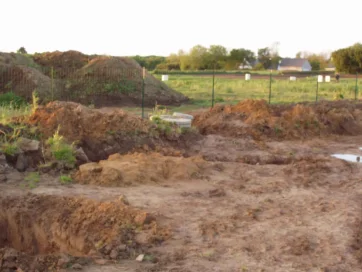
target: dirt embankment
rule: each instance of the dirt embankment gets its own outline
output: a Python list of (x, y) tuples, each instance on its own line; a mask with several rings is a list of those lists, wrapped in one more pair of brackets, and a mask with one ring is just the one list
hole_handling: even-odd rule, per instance
[[(24, 196), (0, 197), (0, 248), (9, 247), (13, 249), (0, 249), (0, 271), (14, 271), (19, 268), (23, 271), (57, 271), (62, 266), (67, 264), (60, 261), (62, 255), (67, 254), (77, 257), (84, 257), (116, 259), (126, 259), (136, 254), (141, 250), (141, 246), (136, 240), (136, 232), (141, 233), (146, 237), (145, 241), (151, 246), (155, 238), (157, 224), (154, 217), (144, 211), (133, 208), (125, 204), (123, 200), (111, 202), (99, 202), (89, 199), (28, 194)], [(157, 237), (158, 242), (167, 237)], [(41, 258), (34, 257), (40, 254), (45, 257)], [(48, 263), (44, 264), (45, 259)]]
[(70, 142), (76, 142), (77, 146), (81, 146), (88, 157), (91, 161), (96, 161), (108, 158), (109, 155), (120, 152), (125, 153), (144, 146), (154, 149), (158, 146), (177, 146), (182, 147), (193, 143), (195, 133), (180, 133), (176, 126), (172, 126), (166, 131), (147, 120), (128, 114), (121, 110), (117, 110), (109, 113), (103, 113), (95, 109), (91, 109), (76, 103), (68, 102), (52, 102), (38, 109), (30, 118), (28, 124), (38, 126), (40, 131), (45, 138), (52, 136), (56, 130), (60, 127), (59, 133), (63, 136)]
[(236, 137), (245, 136), (251, 136), (255, 139), (265, 139), (269, 138), (284, 139), (299, 139), (316, 136), (320, 136), (332, 134), (345, 135), (356, 135), (362, 132), (362, 102), (352, 103), (348, 101), (320, 102), (316, 104), (312, 103), (304, 103), (293, 105), (269, 105), (265, 100), (245, 100), (234, 106), (226, 105), (218, 105), (208, 112), (195, 115), (194, 123), (200, 130), (201, 134), (217, 134)]

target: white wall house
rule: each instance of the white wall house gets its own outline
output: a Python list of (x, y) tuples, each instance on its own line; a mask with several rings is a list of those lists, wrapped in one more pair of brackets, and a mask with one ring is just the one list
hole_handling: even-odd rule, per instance
[(281, 60), (278, 66), (278, 70), (281, 71), (310, 71), (312, 70), (312, 66), (311, 65), (307, 59), (295, 58), (285, 58)]

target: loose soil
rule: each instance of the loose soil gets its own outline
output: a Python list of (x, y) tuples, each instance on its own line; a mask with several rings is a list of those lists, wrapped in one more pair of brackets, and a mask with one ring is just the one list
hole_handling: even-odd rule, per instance
[(234, 106), (220, 105), (215, 107), (209, 111), (196, 115), (193, 124), (199, 128), (202, 134), (216, 134), (235, 137), (246, 136), (250, 136), (256, 139), (266, 139), (270, 138), (279, 139), (302, 139), (319, 136), (325, 136), (333, 134), (338, 135), (359, 135), (362, 131), (362, 105), (361, 101), (355, 102), (342, 101), (313, 103), (302, 103), (294, 105), (270, 105), (264, 100), (245, 100)]
[(68, 102), (52, 102), (38, 109), (30, 118), (27, 122), (32, 126), (37, 125), (45, 139), (52, 136), (59, 127), (59, 134), (63, 136), (70, 142), (74, 142), (83, 149), (86, 154), (91, 161), (97, 161), (103, 159), (107, 159), (109, 155), (116, 153), (126, 153), (134, 149), (146, 147), (153, 148), (157, 146), (181, 146), (189, 144), (193, 142), (193, 138), (197, 139), (197, 135), (194, 137), (193, 133), (186, 133), (180, 134), (175, 126), (167, 133), (148, 120), (131, 115), (121, 110), (116, 110), (105, 113), (76, 103)]
[[(359, 134), (360, 122), (360, 104), (347, 102), (275, 106), (270, 106), (261, 101), (249, 101), (233, 107), (217, 107), (212, 111), (196, 115), (195, 123), (203, 133), (203, 137), (180, 148), (155, 145), (158, 152), (142, 146), (135, 153), (110, 155), (107, 160), (82, 165), (74, 177), (74, 182), (67, 185), (60, 184), (58, 175), (42, 174), (36, 188), (30, 189), (24, 179), (29, 173), (19, 173), (8, 167), (1, 168), (0, 227), (0, 250), (0, 271), (15, 271), (20, 268), (24, 271), (60, 271), (73, 271), (80, 266), (86, 271), (128, 271), (132, 272), (151, 271), (191, 271), (229, 271), (233, 272), (248, 271), (281, 272), (362, 271), (362, 202), (362, 162), (347, 162), (330, 156), (336, 153), (362, 155), (362, 138)], [(81, 109), (79, 114), (82, 118), (75, 116), (62, 123), (71, 140), (78, 139), (72, 128), (85, 138), (96, 139), (109, 129), (104, 123), (129, 131), (134, 123), (148, 131), (147, 122), (127, 115), (120, 119), (110, 114), (98, 115), (97, 110)], [(70, 111), (62, 112), (60, 104), (59, 108), (54, 112), (43, 107), (32, 120), (43, 127), (44, 133), (49, 129), (49, 135), (66, 116), (75, 112), (73, 106), (63, 105)], [(279, 135), (258, 130), (262, 124), (273, 128), (276, 123), (284, 132)], [(293, 126), (298, 120), (303, 124), (314, 121), (319, 122), (319, 130), (314, 126)], [(136, 261), (138, 254), (145, 254), (142, 262)], [(99, 130), (88, 125), (94, 123), (99, 126)], [(107, 241), (103, 248), (100, 240)], [(202, 120), (210, 127), (203, 126)]]
[(174, 180), (189, 180), (201, 177), (206, 167), (206, 162), (200, 157), (190, 157), (188, 158), (164, 156), (158, 153), (151, 153), (147, 154), (141, 153), (136, 153), (123, 156), (119, 154), (111, 155), (108, 160), (101, 161), (98, 163), (90, 163), (81, 165), (78, 172), (75, 175), (75, 180), (82, 184), (87, 184), (111, 186), (123, 186), (135, 184), (161, 183), (165, 181)]

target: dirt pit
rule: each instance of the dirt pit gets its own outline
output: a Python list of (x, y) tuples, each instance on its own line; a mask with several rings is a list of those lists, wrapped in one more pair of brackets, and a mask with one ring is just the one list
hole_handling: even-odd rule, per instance
[(82, 184), (87, 184), (111, 186), (123, 186), (139, 184), (159, 183), (172, 180), (188, 180), (202, 177), (207, 164), (200, 156), (187, 158), (179, 157), (164, 156), (158, 153), (148, 153), (150, 154), (139, 153), (124, 155), (116, 154), (110, 156), (107, 160), (103, 160), (98, 163), (90, 163), (81, 165), (78, 172), (75, 175), (75, 180)]
[(115, 259), (126, 259), (136, 254), (142, 249), (135, 239), (137, 232), (143, 234), (151, 242), (157, 232), (153, 231), (157, 226), (155, 217), (141, 210), (126, 205), (123, 199), (105, 202), (100, 202), (83, 198), (28, 194), (16, 196), (0, 198), (0, 248), (13, 248), (0, 251), (0, 271), (16, 266), (24, 271), (34, 271), (35, 267), (40, 264), (35, 257), (41, 255), (47, 260), (54, 260), (49, 265), (55, 269), (62, 254), (78, 257), (89, 257)]
[(317, 103), (302, 103), (294, 105), (270, 105), (264, 100), (245, 100), (234, 106), (226, 105), (217, 106), (207, 112), (196, 114), (193, 124), (197, 126), (202, 134), (216, 134), (233, 137), (250, 136), (256, 139), (265, 139), (269, 138), (280, 139), (300, 139), (318, 136), (324, 136), (332, 134), (341, 135), (359, 135), (362, 131), (362, 102), (334, 101), (324, 101)]

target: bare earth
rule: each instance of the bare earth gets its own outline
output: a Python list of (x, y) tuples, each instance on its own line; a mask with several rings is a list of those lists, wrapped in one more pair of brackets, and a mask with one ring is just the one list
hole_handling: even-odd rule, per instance
[[(362, 136), (336, 136), (304, 140), (259, 142), (249, 138), (233, 138), (217, 135), (207, 135), (188, 150), (190, 158), (170, 157), (151, 155), (153, 167), (147, 169), (147, 156), (137, 155), (128, 155), (136, 164), (126, 166), (124, 174), (127, 180), (131, 178), (134, 182), (109, 186), (97, 186), (97, 178), (86, 184), (59, 185), (55, 177), (44, 174), (38, 187), (31, 190), (19, 187), (19, 183), (26, 175), (16, 172), (8, 172), (8, 182), (0, 184), (1, 197), (26, 197), (27, 193), (47, 196), (78, 197), (98, 201), (117, 201), (122, 194), (128, 200), (130, 207), (156, 215), (158, 226), (169, 229), (171, 235), (161, 243), (143, 249), (156, 258), (156, 262), (136, 262), (136, 255), (115, 263), (109, 260), (99, 264), (90, 264), (83, 267), (83, 271), (128, 271), (184, 271), (227, 271), (231, 272), (248, 271), (282, 272), (311, 271), (362, 271), (362, 212), (361, 208), (362, 180), (362, 164), (355, 162), (346, 162), (329, 156), (335, 153), (349, 153), (362, 156)], [(146, 176), (159, 175), (159, 179), (136, 179), (143, 170)], [(134, 238), (140, 245), (148, 243), (141, 233)], [(198, 160), (198, 167), (189, 171), (194, 160)], [(204, 159), (200, 162), (194, 155), (202, 155)], [(109, 165), (125, 163), (114, 158), (115, 162)], [(171, 174), (173, 169), (177, 169), (177, 175)], [(61, 271), (72, 271), (72, 268), (65, 268)], [(157, 163), (163, 166), (156, 170)]]

